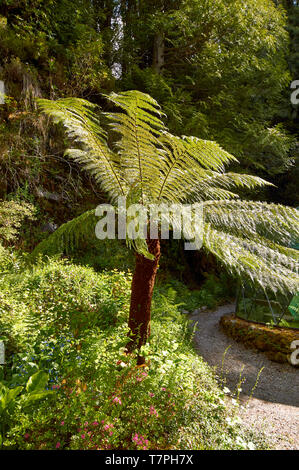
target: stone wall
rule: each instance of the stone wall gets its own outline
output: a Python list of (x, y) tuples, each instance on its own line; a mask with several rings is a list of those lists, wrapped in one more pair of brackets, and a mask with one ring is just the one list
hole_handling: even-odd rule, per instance
[(264, 352), (269, 359), (281, 363), (290, 362), (290, 357), (293, 351), (291, 345), (293, 341), (299, 340), (299, 330), (279, 327), (273, 327), (244, 320), (233, 315), (225, 315), (220, 320), (220, 325), (224, 332), (236, 340), (242, 342), (245, 346), (253, 348)]

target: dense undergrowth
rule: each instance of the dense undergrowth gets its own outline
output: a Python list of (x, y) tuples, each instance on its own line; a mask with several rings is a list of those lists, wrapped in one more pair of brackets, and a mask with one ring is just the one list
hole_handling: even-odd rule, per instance
[[(192, 334), (182, 308), (192, 308), (195, 297), (198, 306), (205, 304), (210, 284), (196, 298), (181, 282), (170, 280), (157, 286), (153, 301), (153, 315), (150, 342), (143, 352), (146, 356), (146, 367), (137, 367), (134, 355), (126, 356), (124, 350), (127, 339), (127, 319), (129, 303), (131, 272), (115, 270), (96, 272), (92, 268), (53, 258), (27, 268), (23, 260), (1, 247), (0, 304), (0, 337), (6, 344), (6, 364), (1, 370), (3, 384), (11, 390), (21, 386), (6, 411), (6, 426), (3, 432), (3, 448), (30, 449), (245, 449), (266, 447), (263, 438), (248, 433), (239, 421), (237, 401), (233, 406), (226, 398), (225, 391), (218, 384), (214, 373), (195, 352), (192, 345)], [(29, 377), (41, 370), (49, 375), (45, 388), (54, 393), (34, 404), (23, 407), (22, 400)]]

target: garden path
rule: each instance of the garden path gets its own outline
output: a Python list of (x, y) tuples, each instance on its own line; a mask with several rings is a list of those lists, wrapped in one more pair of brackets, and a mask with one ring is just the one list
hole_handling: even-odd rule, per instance
[[(189, 316), (193, 326), (197, 322), (194, 340), (196, 349), (203, 358), (210, 366), (215, 367), (218, 376), (222, 375), (228, 388), (233, 392), (236, 388), (241, 375), (244, 380), (240, 400), (242, 404), (249, 403), (242, 412), (243, 423), (249, 427), (254, 426), (263, 430), (273, 438), (275, 449), (290, 449), (299, 450), (299, 370), (288, 364), (281, 364), (271, 361), (261, 352), (247, 348), (242, 344), (227, 336), (219, 327), (219, 321), (222, 315), (233, 313), (235, 304), (220, 306), (216, 311), (205, 310), (200, 312), (196, 311)], [(262, 367), (264, 367), (261, 373), (252, 398), (248, 399), (255, 384), (257, 376)], [(223, 353), (229, 347), (226, 354)]]

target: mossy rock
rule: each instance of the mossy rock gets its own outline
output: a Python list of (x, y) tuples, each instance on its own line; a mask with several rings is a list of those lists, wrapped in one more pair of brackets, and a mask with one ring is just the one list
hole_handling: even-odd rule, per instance
[(262, 324), (251, 322), (237, 317), (233, 315), (224, 315), (220, 320), (220, 325), (223, 330), (237, 341), (242, 342), (245, 346), (256, 349), (265, 353), (270, 360), (280, 363), (290, 363), (290, 356), (292, 352), (290, 348), (292, 342), (299, 339), (299, 330), (287, 328), (269, 326)]

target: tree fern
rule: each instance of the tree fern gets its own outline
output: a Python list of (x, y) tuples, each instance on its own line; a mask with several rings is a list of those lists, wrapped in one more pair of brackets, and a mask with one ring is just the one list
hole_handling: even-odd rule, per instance
[[(180, 137), (171, 135), (163, 123), (163, 114), (157, 102), (150, 96), (137, 91), (128, 91), (117, 94), (113, 93), (106, 97), (115, 110), (104, 114), (90, 103), (81, 99), (69, 98), (57, 101), (39, 100), (40, 108), (58, 122), (62, 122), (66, 128), (69, 136), (78, 145), (65, 153), (81, 164), (85, 170), (91, 173), (113, 202), (120, 195), (126, 196), (127, 203), (142, 203), (148, 213), (152, 203), (202, 203), (205, 223), (204, 247), (210, 251), (236, 275), (244, 277), (266, 289), (297, 291), (298, 287), (298, 252), (288, 247), (298, 238), (298, 216), (296, 210), (279, 205), (240, 200), (238, 193), (239, 188), (256, 189), (269, 183), (258, 177), (225, 171), (225, 166), (237, 160), (214, 142), (186, 136)], [(97, 218), (92, 210), (64, 225), (37, 247), (34, 253), (42, 252), (67, 251), (68, 247), (78, 246), (80, 240), (93, 235)], [(139, 254), (152, 259), (144, 239), (127, 241)], [(107, 139), (110, 128), (112, 132), (113, 141)]]

